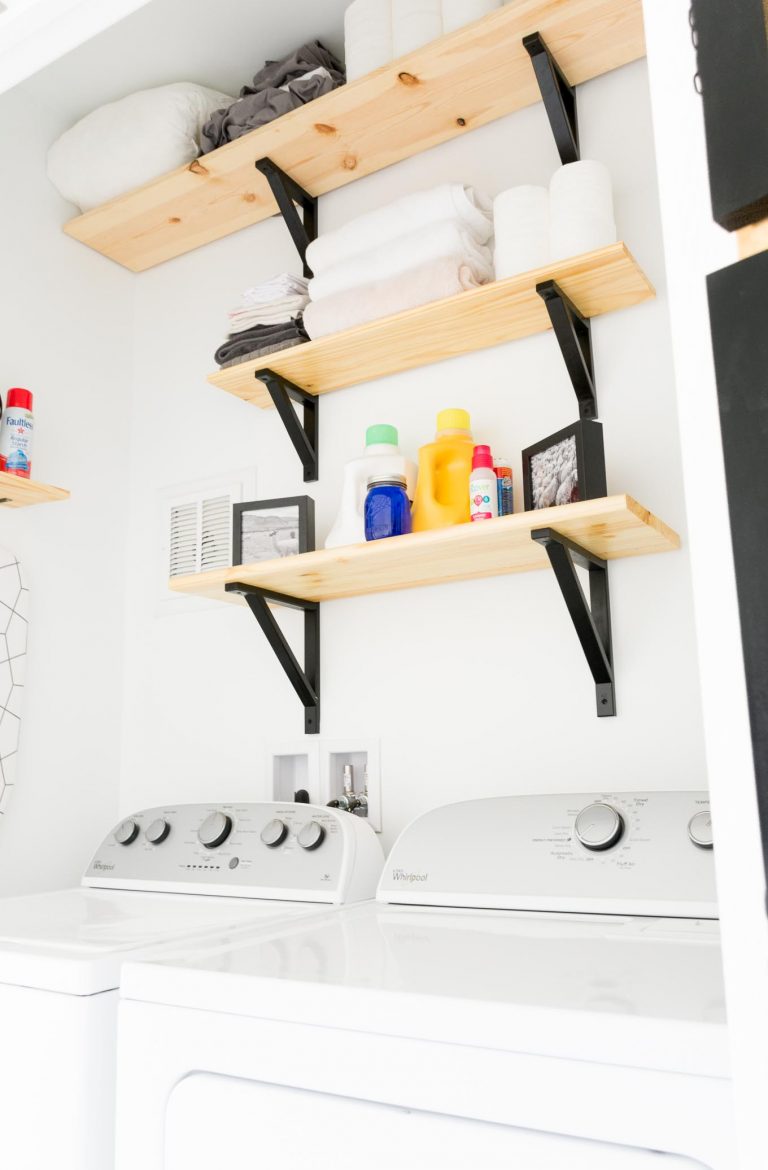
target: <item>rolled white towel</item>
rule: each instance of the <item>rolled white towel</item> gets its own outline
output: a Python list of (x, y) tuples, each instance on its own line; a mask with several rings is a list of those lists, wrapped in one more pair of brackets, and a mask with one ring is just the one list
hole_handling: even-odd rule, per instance
[(443, 31), (441, 0), (391, 0), (392, 6), (393, 47), (395, 58), (405, 55), (440, 37)]
[(391, 0), (356, 0), (346, 9), (344, 18), (345, 38), (345, 57), (347, 82), (352, 81), (390, 62), (394, 57), (392, 15)]
[(451, 257), (441, 257), (393, 276), (326, 297), (309, 305), (305, 311), (303, 319), (304, 327), (311, 339), (350, 329), (356, 326), (448, 297), (479, 286), (470, 269)]
[(550, 257), (550, 227), (549, 194), (546, 188), (529, 185), (504, 190), (496, 198), (493, 205), (495, 238), (494, 263), (497, 280), (541, 267), (547, 263)]
[(605, 164), (592, 160), (582, 160), (562, 166), (553, 175), (550, 182), (551, 215), (554, 223), (560, 216), (575, 212), (613, 220), (613, 198), (610, 174)]
[(481, 283), (493, 280), (493, 267), (490, 249), (480, 244), (454, 220), (444, 220), (383, 243), (365, 253), (353, 257), (325, 270), (309, 281), (309, 295), (313, 302), (332, 295), (406, 272), (436, 258), (449, 257), (469, 268), (474, 279)]
[(442, 0), (442, 11), (443, 33), (448, 33), (480, 19), (492, 11), (502, 6), (502, 0)]
[(309, 245), (307, 252), (307, 263), (316, 276), (338, 264), (370, 250), (373, 241), (378, 245), (400, 238), (405, 233), (445, 220), (455, 219), (478, 244), (486, 244), (493, 233), (491, 200), (473, 188), (456, 183), (447, 183), (401, 197), (390, 203), (355, 218), (336, 230), (324, 233)]
[(612, 218), (604, 216), (573, 215), (566, 217), (560, 217), (556, 222), (553, 218), (550, 227), (550, 255), (552, 260), (560, 260), (600, 249), (617, 241), (617, 231), (615, 223)]

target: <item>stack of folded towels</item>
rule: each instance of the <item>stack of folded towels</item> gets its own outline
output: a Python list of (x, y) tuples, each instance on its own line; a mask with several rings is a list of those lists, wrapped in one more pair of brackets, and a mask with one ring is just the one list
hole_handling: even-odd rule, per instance
[(493, 232), (491, 200), (463, 184), (445, 184), (403, 197), (383, 207), (360, 216), (339, 229), (323, 234), (310, 244), (306, 260), (314, 275), (308, 286), (310, 301), (304, 312), (303, 325), (311, 340), (462, 292), (493, 280), (493, 262), (489, 242)]
[(219, 366), (230, 366), (299, 345), (308, 340), (302, 322), (302, 313), (308, 301), (307, 280), (284, 273), (243, 292), (240, 304), (229, 313), (229, 335), (216, 352), (215, 359)]

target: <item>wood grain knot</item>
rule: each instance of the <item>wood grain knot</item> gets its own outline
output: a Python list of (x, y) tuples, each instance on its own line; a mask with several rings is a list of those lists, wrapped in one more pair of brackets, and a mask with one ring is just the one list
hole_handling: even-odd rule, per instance
[(210, 172), (201, 164), (199, 160), (193, 160), (188, 167), (189, 171), (196, 174), (206, 175)]
[(357, 158), (353, 155), (346, 155), (342, 162), (343, 168), (350, 171), (355, 170), (358, 164)]
[(457, 126), (462, 127), (467, 126), (466, 119), (462, 117), (457, 117), (456, 122)]
[(420, 84), (419, 79), (414, 75), (405, 71), (403, 71), (398, 74), (398, 78), (401, 83), (407, 86), (415, 86)]
[(325, 135), (334, 135), (338, 132), (335, 127), (328, 124), (320, 123), (316, 123), (314, 128), (319, 133)]
[(255, 193), (249, 192), (245, 192), (242, 197), (243, 201), (247, 203), (252, 203), (256, 201), (257, 197)]
[(182, 222), (181, 218), (179, 217), (174, 217), (176, 216), (168, 218), (168, 223), (171, 224), (178, 224)]

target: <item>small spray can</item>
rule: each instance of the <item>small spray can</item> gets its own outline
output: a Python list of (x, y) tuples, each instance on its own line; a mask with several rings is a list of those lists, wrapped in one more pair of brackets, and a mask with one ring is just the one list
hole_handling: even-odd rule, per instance
[(32, 437), (34, 424), (32, 415), (33, 395), (29, 390), (16, 387), (8, 391), (6, 406), (0, 425), (0, 470), (29, 479), (31, 472)]
[(498, 516), (513, 514), (513, 487), (512, 468), (504, 463), (497, 464), (493, 469), (497, 479), (498, 503)]

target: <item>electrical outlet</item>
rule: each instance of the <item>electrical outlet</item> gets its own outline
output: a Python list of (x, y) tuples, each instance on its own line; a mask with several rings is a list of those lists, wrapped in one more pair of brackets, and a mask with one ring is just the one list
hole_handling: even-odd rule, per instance
[(343, 782), (344, 766), (348, 764), (353, 768), (354, 792), (363, 793), (367, 774), (368, 822), (376, 832), (381, 832), (381, 782), (380, 741), (376, 739), (350, 737), (342, 739), (321, 740), (320, 749), (321, 758), (320, 771), (321, 802), (325, 804), (343, 793)]
[(294, 800), (296, 792), (303, 790), (308, 793), (310, 804), (323, 804), (327, 802), (322, 798), (320, 779), (319, 748), (314, 736), (294, 741), (268, 744), (265, 773), (267, 777), (267, 799), (282, 802)]

